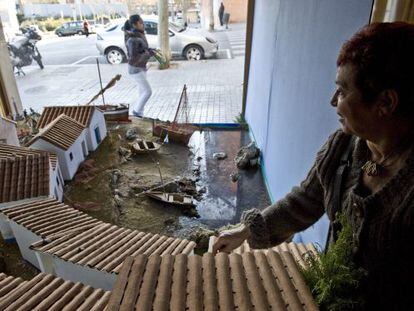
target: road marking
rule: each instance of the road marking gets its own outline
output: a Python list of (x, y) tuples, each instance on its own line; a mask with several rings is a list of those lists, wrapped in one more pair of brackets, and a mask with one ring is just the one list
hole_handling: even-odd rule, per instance
[(227, 54), (227, 58), (230, 59), (232, 59), (231, 50), (229, 49), (220, 49), (219, 48), (218, 53), (221, 52), (225, 52)]
[(246, 47), (246, 45), (244, 45), (232, 44), (231, 47), (233, 50), (238, 50), (243, 49), (243, 51)]
[(233, 58), (232, 57), (230, 49), (227, 49), (227, 54), (229, 59)]
[(72, 65), (77, 65), (86, 60), (90, 58), (95, 58), (98, 56), (87, 56), (71, 64)]

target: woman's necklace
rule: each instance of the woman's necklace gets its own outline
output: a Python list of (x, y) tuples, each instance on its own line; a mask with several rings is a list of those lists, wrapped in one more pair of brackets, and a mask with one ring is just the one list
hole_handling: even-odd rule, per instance
[[(370, 159), (370, 160), (366, 161), (366, 163), (360, 168), (369, 176), (374, 176), (374, 177), (379, 175), (380, 171), (394, 163), (394, 161), (388, 164), (389, 165), (384, 165), (384, 163), (399, 151), (403, 151), (408, 146), (407, 142), (411, 142), (412, 135), (408, 135), (410, 136), (405, 139), (401, 142), (402, 143), (396, 145), (387, 156), (386, 156), (380, 161), (378, 163)], [(397, 156), (396, 159), (398, 158)]]
[(381, 161), (377, 163), (375, 161), (371, 160), (366, 161), (366, 163), (360, 168), (369, 176), (378, 176), (380, 171), (381, 170), (385, 168), (386, 166), (383, 165), (384, 162), (389, 159), (390, 155), (386, 157)]

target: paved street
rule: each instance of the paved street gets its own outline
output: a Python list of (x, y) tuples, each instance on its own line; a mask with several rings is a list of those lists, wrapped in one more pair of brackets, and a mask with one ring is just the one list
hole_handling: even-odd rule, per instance
[[(189, 102), (189, 121), (195, 123), (234, 123), (235, 118), (241, 112), (244, 62), (243, 54), (235, 50), (234, 38), (243, 38), (245, 25), (239, 23), (228, 30), (220, 30), (214, 33), (223, 48), (223, 58), (205, 60), (197, 62), (179, 61), (174, 61), (170, 69), (159, 71), (156, 63), (152, 63), (148, 73), (148, 77), (153, 93), (145, 109), (145, 116), (165, 120), (173, 120), (183, 85), (187, 83)], [(37, 66), (25, 67), (26, 76), (16, 77), (24, 108), (32, 108), (40, 112), (44, 106), (55, 105), (63, 105), (86, 104), (100, 89), (97, 69), (94, 64), (97, 52), (94, 46), (94, 37), (87, 38), (80, 36), (66, 38), (53, 38), (39, 46), (46, 65), (45, 70), (40, 70)], [(100, 57), (102, 75), (104, 84), (117, 74), (122, 74), (121, 80), (112, 88), (105, 93), (106, 102), (116, 104), (124, 103), (132, 105), (137, 101), (138, 94), (136, 85), (127, 73), (127, 68), (126, 64), (115, 66), (107, 64), (104, 59)], [(95, 104), (101, 104), (101, 100), (97, 100)]]
[[(97, 50), (95, 45), (96, 39), (96, 35), (94, 34), (87, 38), (84, 36), (77, 35), (68, 37), (60, 37), (54, 36), (50, 38), (46, 38), (38, 42), (37, 46), (41, 54), (44, 65), (69, 65), (78, 63), (78, 62), (89, 58), (94, 59), (99, 56), (98, 50)], [(104, 60), (103, 56), (101, 60)]]
[[(102, 63), (106, 63), (106, 60), (104, 56), (100, 55), (95, 45), (96, 43), (96, 34), (92, 34), (88, 37), (81, 35), (82, 36), (77, 35), (65, 37), (49, 36), (44, 37), (37, 45), (43, 59), (45, 65), (66, 65), (89, 64), (94, 64), (97, 56)], [(240, 37), (240, 32), (242, 37), (241, 40), (245, 37), (244, 28), (240, 30), (240, 26), (236, 31), (229, 31), (219, 30), (212, 35), (212, 36), (216, 38), (219, 44), (219, 50), (217, 55), (217, 59), (227, 59), (232, 58), (233, 55), (236, 56), (237, 46), (233, 46), (234, 41), (229, 41)]]

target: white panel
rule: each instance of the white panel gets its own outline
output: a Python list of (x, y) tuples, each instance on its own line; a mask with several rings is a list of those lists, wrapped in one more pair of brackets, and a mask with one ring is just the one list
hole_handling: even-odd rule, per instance
[[(350, 0), (346, 1), (336, 0), (264, 0), (256, 1), (252, 53), (247, 101), (246, 117), (252, 132), (263, 152), (265, 174), (272, 197), (279, 199), (287, 193), (305, 177), (314, 160), (316, 152), (331, 133), (339, 126), (334, 109), (329, 105), (330, 97), (334, 89), (334, 82), (336, 70), (336, 57), (343, 42), (369, 21), (372, 4), (372, 0)], [(315, 232), (308, 236), (322, 244), (324, 243), (326, 228), (321, 229), (315, 226)]]
[(271, 89), (271, 81), (274, 63), (274, 49), (276, 42), (276, 28), (279, 11), (279, 5), (280, 1), (256, 1), (254, 20), (252, 51), (249, 76), (249, 83), (247, 97), (246, 115), (245, 117), (247, 121), (252, 128), (252, 132), (259, 147), (265, 152), (267, 136), (267, 129), (269, 122), (269, 109)]

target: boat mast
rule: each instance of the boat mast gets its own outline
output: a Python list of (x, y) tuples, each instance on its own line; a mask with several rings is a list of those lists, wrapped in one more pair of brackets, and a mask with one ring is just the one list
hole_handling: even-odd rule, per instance
[(102, 99), (104, 107), (106, 106), (104, 97), (104, 93), (103, 88), (101, 75), (99, 61), (97, 57), (96, 60), (98, 71), (99, 78), (101, 91)]

